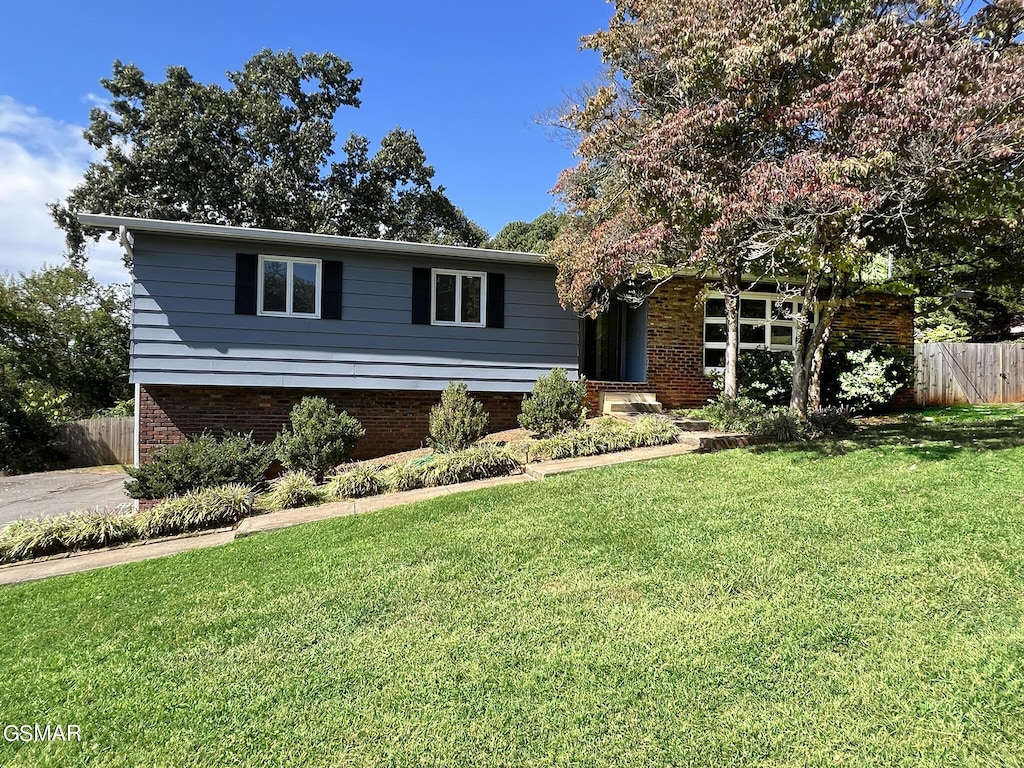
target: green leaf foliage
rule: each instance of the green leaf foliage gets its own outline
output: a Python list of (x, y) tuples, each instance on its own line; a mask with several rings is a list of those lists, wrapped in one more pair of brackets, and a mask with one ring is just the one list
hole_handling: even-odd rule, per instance
[(262, 484), (265, 474), (273, 459), (272, 447), (254, 442), (251, 434), (237, 434), (225, 433), (220, 439), (205, 431), (202, 435), (188, 437), (180, 443), (159, 449), (150, 460), (138, 467), (124, 467), (131, 477), (124, 486), (131, 498), (155, 499), (184, 494), (194, 490), (232, 483), (241, 484), (250, 487)]
[(163, 82), (149, 81), (136, 65), (114, 61), (112, 75), (100, 81), (110, 96), (109, 107), (93, 108), (85, 137), (103, 157), (89, 165), (82, 181), (64, 201), (50, 206), (53, 219), (66, 233), (69, 256), (82, 261), (87, 238), (98, 234), (81, 228), (75, 214), (81, 211), (205, 223), (478, 246), (487, 236), (432, 183), (434, 173), (414, 133), (397, 127), (382, 138), (377, 154), (370, 156), (368, 138), (352, 134), (336, 155), (334, 122), (341, 107), (359, 107), (360, 79), (352, 76), (352, 65), (334, 54), (278, 52), (263, 49), (236, 71), (227, 72), (227, 86), (199, 83), (185, 66), (168, 67)]
[(565, 214), (559, 214), (549, 211), (542, 214), (530, 222), (520, 220), (511, 222), (505, 225), (494, 238), (485, 243), (484, 247), (492, 249), (542, 254), (547, 253), (565, 219)]
[(486, 433), (488, 417), (481, 403), (470, 395), (467, 385), (463, 382), (450, 382), (441, 395), (440, 403), (432, 407), (430, 412), (428, 442), (435, 452), (442, 453), (463, 450), (467, 448)]
[(531, 393), (524, 397), (518, 421), (522, 427), (542, 436), (549, 436), (570, 429), (578, 428), (583, 422), (586, 414), (586, 379), (581, 377), (576, 381), (570, 381), (564, 369), (555, 368), (548, 375), (539, 377)]
[(349, 457), (355, 448), (358, 441), (365, 433), (358, 421), (343, 411), (339, 411), (322, 397), (305, 397), (291, 410), (290, 425), (284, 426), (274, 442), (274, 451), (284, 466), (291, 470), (303, 470), (311, 474), (317, 483), (322, 482), (326, 474)]

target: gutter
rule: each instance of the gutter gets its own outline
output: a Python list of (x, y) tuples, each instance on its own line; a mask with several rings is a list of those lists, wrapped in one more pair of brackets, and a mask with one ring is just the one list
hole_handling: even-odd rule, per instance
[(130, 255), (130, 247), (124, 243), (134, 244), (134, 233), (177, 236), (193, 238), (227, 240), (285, 246), (296, 246), (399, 255), (410, 255), (547, 266), (537, 254), (466, 247), (429, 244), (265, 229), (117, 216), (102, 214), (79, 213), (77, 217), (82, 225), (116, 233)]

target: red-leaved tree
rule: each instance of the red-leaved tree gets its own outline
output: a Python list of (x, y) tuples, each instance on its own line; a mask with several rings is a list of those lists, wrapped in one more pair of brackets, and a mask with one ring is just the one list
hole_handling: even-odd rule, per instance
[(738, 293), (746, 280), (770, 278), (798, 285), (804, 299), (797, 329), (791, 409), (802, 417), (817, 401), (821, 360), (835, 313), (871, 280), (887, 277), (880, 264), (917, 257), (922, 236), (959, 215), (976, 215), (979, 182), (1018, 194), (1024, 143), (1024, 60), (1021, 56), (1022, 0), (993, 0), (972, 15), (947, 0), (896, 3), (859, 0), (618, 0), (608, 29), (583, 39), (584, 46), (598, 50), (609, 68), (608, 81), (565, 115), (562, 123), (579, 133), (579, 164), (563, 173), (555, 189), (571, 215), (551, 250), (563, 303), (581, 312), (598, 313), (619, 285), (650, 285), (684, 268), (718, 280), (725, 295), (728, 328), (725, 394), (736, 395)]

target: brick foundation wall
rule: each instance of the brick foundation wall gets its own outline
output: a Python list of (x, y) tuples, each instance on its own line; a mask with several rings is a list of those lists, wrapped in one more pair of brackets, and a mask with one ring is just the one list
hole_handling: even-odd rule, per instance
[[(360, 421), (367, 434), (359, 442), (353, 458), (365, 459), (420, 447), (426, 439), (430, 408), (440, 400), (440, 392), (270, 388), (258, 387), (212, 387), (145, 385), (140, 387), (140, 460), (144, 462), (158, 448), (180, 442), (186, 436), (208, 430), (219, 432), (226, 428), (235, 432), (252, 432), (257, 440), (270, 441), (287, 421), (292, 407), (304, 396), (320, 396)], [(495, 431), (516, 427), (523, 395), (514, 393), (473, 393), (489, 414), (488, 430)]]

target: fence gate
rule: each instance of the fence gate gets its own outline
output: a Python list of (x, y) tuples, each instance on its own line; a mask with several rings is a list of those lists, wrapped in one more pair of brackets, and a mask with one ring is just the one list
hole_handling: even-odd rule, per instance
[(76, 421), (61, 425), (58, 429), (57, 442), (69, 455), (68, 467), (84, 467), (114, 464), (131, 464), (134, 460), (134, 420), (131, 416), (118, 418), (101, 418)]
[(916, 384), (915, 391), (917, 403), (923, 405), (1006, 403), (1024, 402), (1024, 345), (989, 343), (956, 343), (942, 342), (916, 345), (915, 350)]

